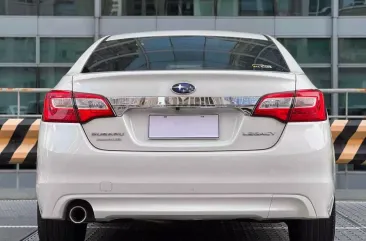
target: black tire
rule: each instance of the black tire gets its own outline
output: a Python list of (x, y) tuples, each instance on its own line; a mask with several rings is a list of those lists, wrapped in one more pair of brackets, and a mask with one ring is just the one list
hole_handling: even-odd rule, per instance
[(38, 205), (37, 207), (37, 213), (38, 233), (40, 241), (83, 241), (85, 240), (87, 224), (75, 224), (69, 221), (65, 220), (59, 220), (43, 219), (40, 213)]
[(334, 202), (332, 212), (330, 217), (326, 219), (304, 220), (294, 220), (287, 222), (289, 234), (290, 241), (334, 241), (335, 235), (336, 210), (336, 206)]

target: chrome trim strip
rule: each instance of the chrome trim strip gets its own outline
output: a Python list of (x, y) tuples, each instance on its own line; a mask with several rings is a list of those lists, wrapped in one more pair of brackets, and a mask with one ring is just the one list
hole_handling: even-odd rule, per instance
[(113, 107), (115, 112), (116, 112), (117, 116), (121, 116), (130, 109), (134, 109), (165, 108), (232, 108), (237, 109), (245, 113), (250, 115), (254, 107), (257, 103), (260, 98), (259, 96), (235, 96), (219, 97), (179, 96), (166, 96), (158, 97), (154, 96), (152, 97), (109, 97), (108, 99), (110, 103)]

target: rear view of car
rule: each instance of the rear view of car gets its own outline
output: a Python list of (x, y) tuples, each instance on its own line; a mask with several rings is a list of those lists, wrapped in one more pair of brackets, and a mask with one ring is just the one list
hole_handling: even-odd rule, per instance
[(298, 241), (329, 241), (334, 239), (335, 220), (334, 189), (334, 156), (330, 130), (323, 95), (311, 82), (285, 48), (271, 36), (255, 34), (215, 31), (169, 31), (165, 32), (148, 32), (105, 37), (94, 43), (79, 59), (53, 90), (46, 95), (38, 143), (37, 182), (39, 233), (41, 241), (81, 240), (85, 237), (86, 223), (134, 219), (157, 220), (225, 220), (241, 219), (283, 221), (288, 224), (290, 239)]

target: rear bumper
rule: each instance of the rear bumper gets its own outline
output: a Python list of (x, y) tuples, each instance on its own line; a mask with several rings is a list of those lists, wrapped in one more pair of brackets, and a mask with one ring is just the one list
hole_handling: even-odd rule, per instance
[(264, 219), (303, 218), (316, 218), (317, 214), (310, 200), (304, 196), (296, 195), (246, 194), (218, 194), (194, 195), (190, 194), (182, 195), (140, 195), (136, 194), (132, 195), (104, 194), (71, 194), (60, 198), (53, 207), (47, 203), (43, 207), (42, 216), (48, 218), (60, 218), (62, 214), (66, 204), (75, 199), (82, 199), (88, 201), (92, 207), (96, 220), (103, 221), (111, 220), (118, 218), (150, 219), (179, 220), (202, 219), (253, 219), (260, 220)]
[[(92, 206), (96, 220), (108, 220), (116, 218), (183, 219), (226, 219), (239, 218), (268, 219), (305, 218), (328, 218), (334, 194), (334, 162), (328, 122), (309, 125), (305, 123), (288, 125), (282, 138), (276, 146), (268, 150), (243, 152), (120, 152), (97, 150), (90, 145), (79, 125), (71, 124), (56, 124), (42, 123), (38, 147), (37, 194), (43, 218), (62, 219), (67, 204), (74, 199), (82, 199), (88, 201)], [(300, 133), (305, 136), (296, 142), (286, 134), (287, 130), (293, 134)]]

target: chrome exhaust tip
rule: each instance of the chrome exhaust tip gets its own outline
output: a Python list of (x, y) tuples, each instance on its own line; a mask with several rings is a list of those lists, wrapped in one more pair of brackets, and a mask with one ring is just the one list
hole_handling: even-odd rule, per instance
[(87, 212), (85, 208), (81, 206), (76, 206), (72, 208), (71, 208), (69, 212), (69, 218), (72, 222), (76, 224), (80, 224), (84, 222), (87, 218)]

